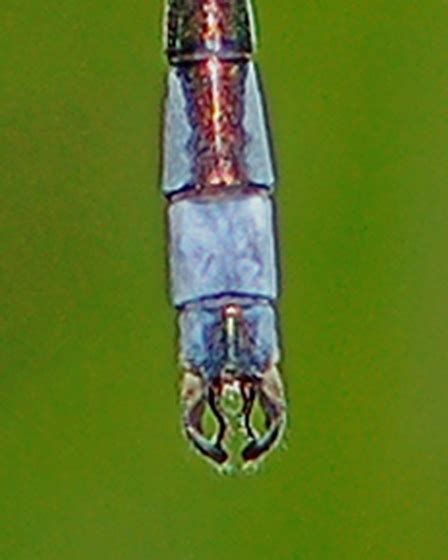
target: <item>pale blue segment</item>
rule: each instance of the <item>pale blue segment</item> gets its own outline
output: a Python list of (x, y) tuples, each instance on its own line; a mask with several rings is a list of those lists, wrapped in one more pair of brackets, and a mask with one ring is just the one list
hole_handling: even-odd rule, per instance
[(244, 196), (203, 200), (199, 199), (186, 199), (175, 202), (169, 207), (170, 255), (173, 303), (177, 306), (206, 297), (212, 297), (224, 294), (236, 294), (273, 299), (277, 298), (277, 284), (272, 202), (268, 197), (257, 193)]
[(269, 365), (278, 363), (280, 356), (280, 352), (278, 343), (276, 317), (274, 309), (271, 305), (253, 305), (244, 310), (244, 320), (247, 325), (250, 338), (252, 342), (249, 357), (250, 363), (260, 371), (264, 371)]
[(188, 117), (188, 110), (187, 103), (177, 69), (171, 69), (168, 75), (168, 83), (167, 87), (168, 91), (166, 102), (164, 129), (163, 166), (162, 189), (165, 194), (171, 194), (193, 184), (192, 163), (191, 155), (188, 148), (188, 143), (193, 133)]
[[(195, 163), (200, 155), (195, 152), (192, 140), (194, 133), (189, 114), (192, 100), (187, 98), (183, 82), (182, 68), (172, 68), (168, 76), (167, 95), (165, 107), (164, 142), (163, 154), (164, 152), (162, 187), (164, 194), (170, 195), (181, 190), (198, 184), (198, 179), (195, 175)], [(242, 127), (245, 140), (245, 144), (243, 149), (242, 162), (247, 178), (247, 183), (270, 189), (274, 187), (275, 177), (269, 139), (269, 134), (261, 90), (254, 64), (248, 61), (244, 89), (244, 105), (242, 121), (234, 126)]]
[(275, 180), (273, 161), (269, 139), (269, 132), (264, 110), (262, 92), (256, 70), (255, 65), (251, 62), (248, 66), (248, 71), (246, 79), (243, 125), (247, 140), (244, 151), (245, 155), (245, 161), (247, 174), (251, 183), (262, 186), (273, 188)]
[[(181, 363), (186, 367), (203, 372), (205, 377), (211, 378), (220, 374), (227, 363), (227, 350), (223, 327), (222, 308), (207, 308), (205, 302), (193, 306), (189, 306), (181, 311), (179, 318)], [(279, 353), (275, 312), (272, 306), (268, 304), (255, 302), (251, 305), (243, 306), (243, 323), (242, 327), (244, 335), (241, 340), (242, 346), (239, 346), (237, 367), (248, 375), (259, 376), (271, 366), (279, 361)]]
[(226, 353), (225, 342), (222, 332), (222, 316), (221, 309), (207, 309), (199, 304), (193, 307), (189, 307), (181, 311), (179, 318), (180, 342), (180, 361), (185, 367), (204, 372), (206, 377), (210, 378), (219, 375), (225, 363)]

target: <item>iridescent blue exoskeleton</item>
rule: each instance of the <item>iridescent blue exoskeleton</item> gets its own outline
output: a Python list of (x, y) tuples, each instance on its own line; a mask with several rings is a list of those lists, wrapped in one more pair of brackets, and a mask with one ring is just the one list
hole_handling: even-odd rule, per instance
[[(183, 370), (181, 390), (184, 429), (188, 438), (201, 453), (219, 466), (252, 464), (262, 458), (280, 439), (285, 424), (286, 406), (282, 381), (278, 370), (279, 348), (274, 304), (278, 295), (278, 278), (272, 194), (275, 179), (267, 125), (259, 79), (252, 58), (254, 43), (252, 11), (249, 0), (170, 0), (167, 5), (166, 24), (166, 50), (170, 64), (165, 109), (163, 191), (168, 200), (169, 252), (173, 304), (179, 310), (180, 359)], [(203, 420), (205, 415), (211, 413), (215, 419), (214, 433), (207, 435)], [(263, 426), (257, 430), (254, 424), (254, 404), (264, 418)]]

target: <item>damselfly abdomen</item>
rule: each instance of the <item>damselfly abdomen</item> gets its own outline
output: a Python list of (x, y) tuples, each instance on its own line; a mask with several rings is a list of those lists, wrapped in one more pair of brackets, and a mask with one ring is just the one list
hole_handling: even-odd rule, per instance
[[(183, 424), (187, 437), (202, 454), (218, 465), (251, 464), (262, 458), (280, 440), (285, 422), (286, 406), (282, 381), (277, 367), (279, 353), (274, 303), (278, 295), (272, 192), (275, 180), (264, 106), (259, 80), (252, 58), (254, 47), (253, 19), (249, 0), (170, 0), (167, 7), (166, 22), (166, 51), (170, 64), (165, 112), (163, 191), (168, 200), (169, 252), (173, 303), (179, 311), (180, 359), (183, 369), (181, 396), (183, 408)], [(263, 412), (265, 426), (257, 430), (253, 420), (254, 405)], [(211, 413), (215, 419), (215, 432), (209, 435), (204, 428), (204, 416)]]

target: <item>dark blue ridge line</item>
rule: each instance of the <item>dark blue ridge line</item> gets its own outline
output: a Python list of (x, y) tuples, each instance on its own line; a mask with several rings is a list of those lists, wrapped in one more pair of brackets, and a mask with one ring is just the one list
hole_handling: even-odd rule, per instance
[(269, 185), (253, 183), (250, 183), (242, 185), (229, 186), (227, 185), (222, 187), (218, 186), (202, 185), (199, 187), (195, 184), (188, 183), (174, 192), (164, 193), (165, 198), (171, 203), (173, 203), (179, 200), (207, 197), (218, 199), (241, 195), (247, 195), (261, 193), (268, 193), (268, 195), (274, 192), (275, 185)]
[(256, 294), (256, 295), (245, 292), (235, 291), (226, 291), (222, 292), (219, 292), (215, 294), (210, 294), (185, 301), (181, 304), (174, 306), (180, 311), (184, 309), (189, 305), (197, 303), (213, 301), (218, 301), (221, 299), (227, 298), (231, 299), (233, 303), (239, 303), (233, 298), (242, 298), (246, 300), (246, 303), (243, 303), (243, 306), (250, 306), (250, 299), (253, 304), (264, 302), (274, 305), (278, 298), (276, 298), (265, 295)]

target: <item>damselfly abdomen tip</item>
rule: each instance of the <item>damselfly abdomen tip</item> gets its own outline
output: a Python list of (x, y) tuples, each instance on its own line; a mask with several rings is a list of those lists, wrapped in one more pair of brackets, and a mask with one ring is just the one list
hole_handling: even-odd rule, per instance
[(275, 179), (267, 122), (258, 74), (251, 59), (254, 49), (254, 30), (251, 6), (249, 0), (171, 0), (167, 4), (165, 46), (170, 66), (165, 107), (163, 176), (162, 189), (168, 201), (169, 249), (172, 300), (179, 313), (180, 357), (183, 373), (181, 385), (182, 419), (186, 436), (200, 453), (222, 469), (256, 464), (280, 441), (286, 421), (286, 400), (278, 367), (279, 351), (275, 305), (278, 295), (278, 278), (272, 193)]

